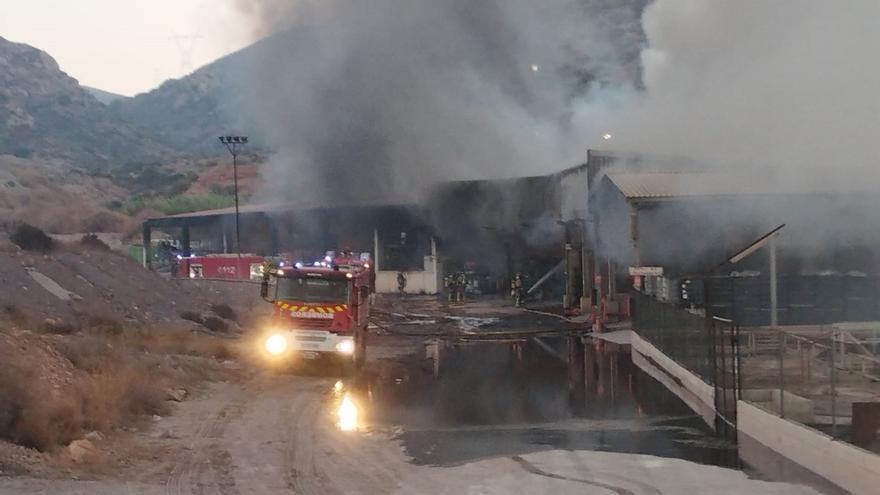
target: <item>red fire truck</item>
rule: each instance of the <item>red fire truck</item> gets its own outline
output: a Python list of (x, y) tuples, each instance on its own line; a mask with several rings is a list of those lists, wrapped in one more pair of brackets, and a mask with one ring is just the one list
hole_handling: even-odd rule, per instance
[(270, 330), (262, 341), (263, 353), (274, 363), (289, 363), (297, 359), (335, 361), (345, 366), (361, 367), (365, 360), (367, 327), (370, 309), (371, 273), (368, 255), (356, 257), (349, 253), (337, 258), (331, 252), (323, 259), (310, 265), (282, 263), (265, 265), (260, 295), (273, 305)]
[(220, 255), (192, 256), (188, 257), (177, 256), (174, 274), (175, 278), (185, 278), (198, 279), (202, 278), (217, 279), (252, 279), (259, 280), (262, 276), (261, 270), (265, 258), (251, 255), (222, 254)]

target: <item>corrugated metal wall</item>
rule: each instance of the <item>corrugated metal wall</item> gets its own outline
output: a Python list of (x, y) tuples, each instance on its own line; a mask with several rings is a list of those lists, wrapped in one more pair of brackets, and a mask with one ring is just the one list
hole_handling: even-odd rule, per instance
[[(869, 321), (880, 320), (880, 282), (877, 277), (868, 276), (828, 275), (797, 275), (779, 277), (778, 301), (779, 323), (783, 325), (819, 325), (847, 321)], [(708, 280), (709, 301), (708, 307), (713, 314), (733, 320), (743, 326), (764, 326), (770, 324), (770, 305), (769, 282), (767, 276), (742, 276), (738, 277), (713, 277)], [(700, 279), (681, 280), (680, 286), (686, 285), (687, 300), (699, 306), (706, 304)]]

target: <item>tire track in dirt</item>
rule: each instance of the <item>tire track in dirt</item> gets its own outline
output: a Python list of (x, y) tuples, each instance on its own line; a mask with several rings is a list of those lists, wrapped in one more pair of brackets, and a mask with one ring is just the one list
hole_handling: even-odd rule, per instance
[(626, 488), (596, 481), (560, 475), (542, 470), (527, 460), (520, 456), (514, 456), (510, 458), (520, 465), (526, 471), (532, 474), (558, 480), (568, 481), (593, 486), (607, 490), (618, 495), (636, 495), (632, 491)]
[(298, 391), (297, 398), (291, 406), (291, 414), (284, 454), (284, 461), (287, 468), (285, 474), (288, 487), (296, 493), (305, 495), (334, 494), (340, 493), (332, 485), (329, 475), (318, 469), (316, 462), (315, 450), (318, 444), (317, 432), (320, 414), (326, 403), (326, 393), (332, 380), (322, 380), (317, 382), (305, 383), (304, 389)]
[(240, 494), (230, 473), (231, 465), (229, 454), (221, 449), (218, 442), (229, 422), (243, 413), (247, 397), (239, 393), (239, 397), (233, 399), (202, 423), (191, 438), (187, 449), (190, 453), (182, 461), (174, 465), (165, 485), (165, 495), (181, 495), (186, 493), (232, 495)]

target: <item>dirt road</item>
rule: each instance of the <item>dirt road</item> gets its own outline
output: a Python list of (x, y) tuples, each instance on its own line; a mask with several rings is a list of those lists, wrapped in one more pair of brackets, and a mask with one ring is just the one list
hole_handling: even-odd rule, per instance
[(550, 450), (522, 455), (498, 456), (452, 466), (415, 465), (404, 453), (393, 429), (352, 432), (340, 432), (334, 424), (334, 378), (280, 376), (259, 378), (242, 385), (221, 384), (212, 388), (207, 394), (184, 405), (176, 416), (162, 420), (151, 433), (154, 442), (168, 445), (168, 458), (142, 473), (138, 481), (108, 480), (87, 481), (14, 478), (0, 481), (0, 493), (79, 494), (222, 494), (367, 494), (388, 493), (425, 494), (498, 493), (659, 494), (691, 491), (770, 494), (818, 493), (804, 487), (753, 480), (740, 471), (653, 456), (601, 452)]
[[(198, 404), (193, 404), (193, 413), (183, 414), (167, 423), (164, 436), (179, 436), (189, 445), (188, 454), (175, 462), (167, 481), (165, 494), (215, 493), (229, 495), (242, 493), (263, 494), (288, 493), (313, 494), (336, 493), (381, 493), (393, 490), (400, 475), (392, 467), (405, 465), (403, 454), (385, 439), (342, 432), (336, 428), (333, 414), (335, 378), (281, 376), (259, 378), (245, 386), (221, 386)], [(216, 411), (203, 417), (202, 411)], [(202, 425), (193, 431), (196, 422)]]
[[(505, 493), (640, 494), (716, 493), (792, 494), (818, 493), (807, 487), (752, 479), (740, 470), (704, 464), (715, 453), (723, 451), (685, 416), (651, 415), (648, 401), (626, 395), (628, 389), (640, 386), (638, 379), (621, 376), (613, 380), (626, 385), (616, 393), (601, 417), (554, 416), (552, 409), (534, 407), (558, 402), (558, 395), (545, 377), (513, 386), (503, 383), (516, 373), (489, 374), (484, 371), (492, 356), (485, 351), (465, 353), (459, 363), (467, 368), (469, 355), (479, 363), (477, 375), (451, 373), (448, 381), (435, 384), (419, 378), (419, 369), (399, 365), (383, 368), (374, 384), (353, 391), (364, 418), (357, 431), (340, 431), (335, 414), (344, 391), (336, 390), (337, 377), (259, 373), (235, 383), (216, 383), (179, 405), (173, 415), (156, 420), (138, 433), (133, 444), (146, 455), (128, 469), (95, 475), (78, 474), (60, 479), (0, 478), (0, 495), (24, 493), (47, 494), (142, 494), (155, 495), (199, 494), (222, 495), (251, 494), (501, 494)], [(419, 348), (389, 338), (382, 357)], [(544, 418), (538, 422), (523, 420), (532, 413)]]

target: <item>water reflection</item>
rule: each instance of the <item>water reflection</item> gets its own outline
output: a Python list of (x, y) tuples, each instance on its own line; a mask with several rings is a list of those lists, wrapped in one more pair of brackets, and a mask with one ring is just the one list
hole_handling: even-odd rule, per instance
[(342, 431), (354, 431), (358, 429), (358, 408), (352, 399), (350, 394), (346, 393), (343, 397), (337, 410), (337, 415), (338, 419), (337, 426)]
[[(372, 376), (360, 383), (346, 383), (343, 394), (352, 393), (352, 404), (361, 406), (357, 428), (397, 431), (407, 452), (417, 463), (438, 464), (455, 463), (497, 455), (506, 456), (553, 449), (609, 451), (658, 455), (734, 467), (739, 463), (735, 448), (714, 438), (710, 429), (675, 396), (631, 363), (627, 346), (589, 342), (578, 349), (584, 358), (573, 377), (571, 367), (539, 345), (474, 344), (452, 349), (446, 353), (441, 376), (434, 379), (431, 366), (418, 362), (387, 362)], [(566, 356), (568, 343), (563, 339), (546, 339), (545, 343), (555, 347), (556, 354)]]

